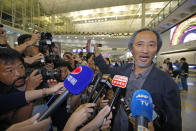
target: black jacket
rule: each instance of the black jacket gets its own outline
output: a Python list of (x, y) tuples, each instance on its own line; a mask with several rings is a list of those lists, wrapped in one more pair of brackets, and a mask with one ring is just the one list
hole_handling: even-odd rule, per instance
[[(158, 129), (160, 131), (160, 130), (165, 131), (182, 131), (181, 108), (180, 93), (176, 84), (170, 76), (164, 72), (160, 70), (154, 65), (152, 69), (144, 83), (142, 89), (144, 89), (148, 91), (151, 95), (153, 100), (153, 103), (156, 107), (159, 114), (159, 115), (163, 115), (167, 119), (165, 125)], [(114, 75), (116, 74), (125, 76), (130, 77), (131, 71), (131, 63), (125, 64), (120, 67), (114, 68), (108, 68), (101, 55), (94, 59), (96, 64), (100, 69), (103, 73), (106, 73)], [(118, 129), (114, 129), (117, 130), (123, 130), (120, 128)], [(118, 125), (120, 126), (118, 127), (122, 126), (124, 125)]]
[(187, 77), (189, 72), (189, 67), (188, 63), (184, 62), (181, 67), (180, 70), (180, 75), (184, 77)]

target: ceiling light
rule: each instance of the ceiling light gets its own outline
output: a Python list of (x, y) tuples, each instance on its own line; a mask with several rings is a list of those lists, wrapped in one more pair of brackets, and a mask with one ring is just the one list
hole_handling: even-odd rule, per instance
[(105, 14), (108, 10), (108, 8), (104, 8), (104, 9)]

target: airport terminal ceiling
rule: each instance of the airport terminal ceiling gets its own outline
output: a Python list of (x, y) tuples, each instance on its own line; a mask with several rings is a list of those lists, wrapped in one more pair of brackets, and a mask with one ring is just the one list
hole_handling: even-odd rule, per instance
[[(88, 38), (94, 39), (98, 41), (105, 41), (105, 48), (127, 48), (127, 38), (135, 31), (145, 26), (155, 18), (160, 12), (170, 1), (168, 0), (75, 0), (77, 1), (69, 0), (0, 0), (1, 5), (7, 14), (13, 15), (13, 11), (12, 6), (16, 10), (15, 21), (14, 25), (18, 25), (22, 29), (26, 29), (28, 33), (35, 29), (39, 29), (43, 31), (47, 31), (51, 32), (56, 36), (55, 39), (67, 39), (65, 40), (59, 40), (58, 42), (64, 43), (62, 47), (67, 48), (69, 45), (69, 41), (67, 44), (68, 38), (70, 42), (74, 42), (70, 46), (79, 47), (83, 46), (84, 43), (79, 45), (76, 41), (80, 40), (84, 41)], [(177, 0), (173, 0), (171, 5), (175, 5), (177, 2)], [(120, 45), (116, 42), (123, 40), (124, 42)], [(13, 17), (11, 17), (13, 23)]]
[[(116, 0), (79, 0), (75, 1), (69, 0), (4, 0), (0, 1), (1, 5), (8, 13), (8, 14), (12, 14), (12, 6), (16, 7), (16, 14), (18, 21), (23, 21), (18, 18), (24, 15), (28, 16), (26, 19), (32, 15), (34, 22), (38, 21), (36, 24), (39, 22), (40, 26), (45, 25), (48, 30), (51, 30), (51, 25), (53, 21), (55, 26), (52, 32), (60, 33), (63, 32), (83, 32), (88, 33), (86, 32), (93, 33), (91, 32), (98, 33), (129, 33), (133, 32), (139, 28), (141, 28), (142, 7), (142, 3), (146, 4), (145, 5), (145, 21), (144, 26), (148, 24), (160, 11), (168, 2), (167, 0), (123, 0), (122, 1)], [(26, 7), (26, 12), (22, 13), (22, 9)], [(32, 9), (34, 11), (31, 13)]]

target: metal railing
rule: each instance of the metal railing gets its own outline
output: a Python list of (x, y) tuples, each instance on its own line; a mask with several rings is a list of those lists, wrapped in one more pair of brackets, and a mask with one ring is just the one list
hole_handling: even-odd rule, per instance
[(147, 26), (149, 28), (153, 28), (166, 18), (168, 16), (176, 9), (183, 3), (188, 0), (170, 0), (162, 10), (154, 17), (152, 21), (151, 20)]
[[(46, 25), (50, 24), (43, 21), (41, 21), (41, 17), (45, 16), (45, 14), (39, 7), (38, 3), (36, 3), (32, 4), (33, 0), (23, 0), (21, 1), (25, 4), (21, 5), (16, 5), (15, 0), (12, 0), (12, 1), (11, 5), (10, 3), (6, 4), (5, 1), (1, 1), (0, 4), (0, 23), (11, 27), (19, 29), (23, 31), (31, 33), (34, 29), (38, 29), (41, 31), (47, 31), (48, 29)], [(9, 0), (8, 2), (10, 2)]]

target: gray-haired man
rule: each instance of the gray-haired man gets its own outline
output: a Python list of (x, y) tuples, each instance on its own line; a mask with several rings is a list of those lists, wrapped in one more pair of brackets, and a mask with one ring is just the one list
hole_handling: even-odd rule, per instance
[[(131, 63), (125, 64), (120, 67), (114, 68), (108, 68), (104, 62), (102, 56), (101, 56), (97, 47), (95, 47), (95, 62), (103, 73), (107, 73), (115, 75), (117, 74), (122, 75), (129, 77), (129, 79), (126, 90), (124, 95), (126, 104), (130, 106), (133, 93), (139, 89), (144, 89), (148, 91), (151, 95), (153, 100), (153, 103), (156, 108), (157, 112), (161, 118), (158, 124), (153, 123), (154, 127), (149, 129), (153, 129), (160, 131), (181, 131), (182, 126), (181, 121), (181, 109), (180, 96), (178, 88), (174, 81), (165, 73), (160, 70), (154, 65), (153, 60), (160, 49), (162, 45), (162, 41), (160, 35), (156, 31), (146, 28), (139, 30), (132, 35), (130, 41), (128, 45), (129, 50), (132, 52), (134, 60), (133, 64)], [(129, 119), (121, 103), (120, 106), (117, 108), (112, 129), (115, 131), (130, 131), (134, 130), (132, 123), (129, 122)]]

